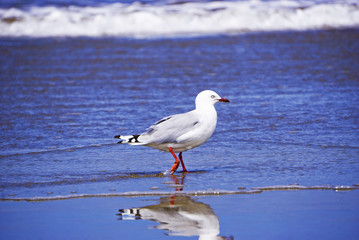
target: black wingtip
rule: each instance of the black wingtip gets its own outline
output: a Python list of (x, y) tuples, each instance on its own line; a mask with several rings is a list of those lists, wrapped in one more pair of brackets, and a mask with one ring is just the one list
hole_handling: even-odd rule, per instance
[(121, 135), (118, 135), (114, 136), (114, 138), (120, 139), (121, 137)]

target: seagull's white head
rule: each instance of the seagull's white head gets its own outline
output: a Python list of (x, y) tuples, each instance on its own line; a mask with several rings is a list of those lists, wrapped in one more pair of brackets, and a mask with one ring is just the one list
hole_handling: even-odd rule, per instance
[(218, 102), (230, 102), (229, 100), (225, 98), (221, 98), (216, 92), (209, 90), (204, 90), (198, 94), (195, 101), (196, 105), (196, 109), (197, 108), (201, 106), (205, 106), (212, 105), (212, 106)]

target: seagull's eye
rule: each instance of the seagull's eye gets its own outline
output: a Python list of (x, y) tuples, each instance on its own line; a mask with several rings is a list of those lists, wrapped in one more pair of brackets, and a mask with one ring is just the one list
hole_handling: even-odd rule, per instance
[(212, 95), (211, 98), (214, 99), (215, 97), (215, 95)]

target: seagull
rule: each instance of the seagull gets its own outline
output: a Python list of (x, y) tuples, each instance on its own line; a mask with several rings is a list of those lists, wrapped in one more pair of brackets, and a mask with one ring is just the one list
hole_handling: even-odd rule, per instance
[[(187, 172), (182, 157), (182, 152), (192, 149), (201, 145), (207, 141), (212, 135), (216, 127), (217, 119), (217, 114), (214, 105), (219, 102), (230, 102), (228, 99), (220, 97), (217, 93), (211, 90), (204, 90), (198, 94), (195, 100), (196, 109), (185, 113), (168, 116), (161, 119), (147, 129), (147, 131), (138, 135), (118, 135), (113, 136), (121, 141), (117, 143), (127, 143), (133, 145), (139, 145), (151, 147), (166, 152), (170, 152), (176, 160), (170, 170), (172, 176), (181, 163), (184, 172)], [(179, 153), (178, 158), (175, 153)]]

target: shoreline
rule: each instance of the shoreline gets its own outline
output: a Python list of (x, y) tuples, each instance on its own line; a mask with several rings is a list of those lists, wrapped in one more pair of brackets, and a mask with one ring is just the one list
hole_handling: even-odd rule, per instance
[[(330, 190), (338, 192), (343, 191), (348, 191), (359, 190), (359, 184), (347, 185), (342, 185), (334, 186), (328, 185), (308, 186), (304, 186), (297, 184), (291, 184), (289, 185), (278, 185), (259, 187), (253, 187), (247, 191), (245, 187), (238, 187), (239, 190), (222, 190), (218, 189), (200, 190), (190, 191), (176, 190), (175, 192), (171, 191), (132, 191), (126, 192), (108, 193), (86, 194), (59, 195), (55, 196), (39, 197), (2, 198), (0, 198), (0, 202), (3, 201), (25, 201), (30, 202), (51, 201), (72, 199), (89, 198), (96, 198), (119, 197), (141, 197), (174, 196), (172, 195), (181, 196), (218, 196), (229, 195), (252, 194), (258, 194), (267, 191), (288, 191), (311, 190)], [(179, 188), (183, 188), (183, 184), (177, 187)]]

